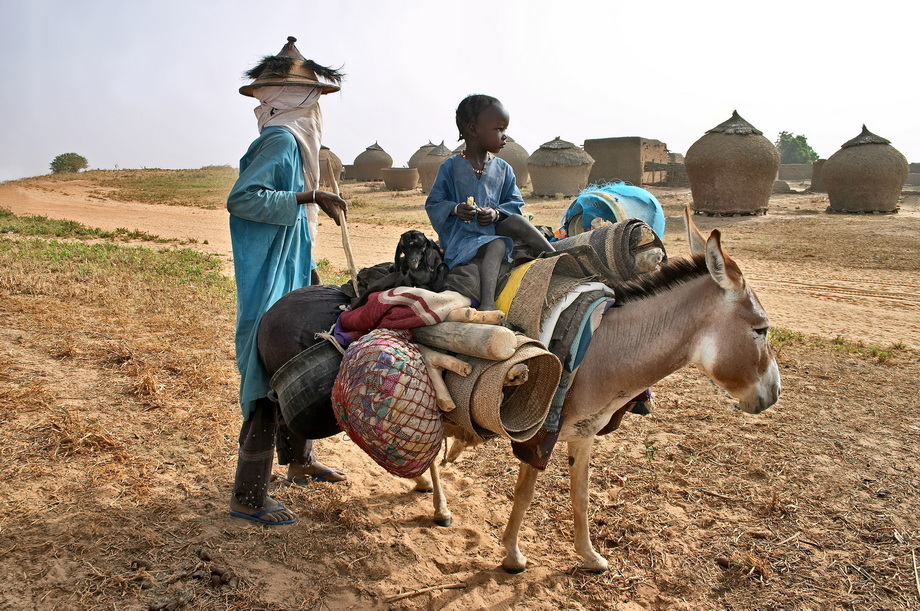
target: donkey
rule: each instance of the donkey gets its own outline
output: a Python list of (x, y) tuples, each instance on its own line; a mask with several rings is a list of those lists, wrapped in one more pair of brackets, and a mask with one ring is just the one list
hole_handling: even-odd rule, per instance
[[(756, 414), (772, 406), (778, 400), (781, 390), (779, 371), (768, 342), (769, 320), (752, 289), (747, 285), (739, 267), (722, 249), (720, 230), (713, 230), (707, 240), (699, 231), (686, 208), (685, 215), (692, 258), (668, 261), (659, 269), (617, 290), (617, 306), (604, 315), (578, 370), (563, 407), (563, 423), (558, 440), (567, 442), (570, 478), (570, 494), (574, 512), (575, 548), (585, 570), (605, 571), (609, 562), (593, 549), (588, 520), (589, 467), (594, 437), (632, 397), (684, 366), (693, 364), (737, 400), (744, 412)], [(506, 554), (501, 566), (510, 574), (525, 571), (527, 560), (518, 545), (521, 524), (532, 501), (538, 470), (522, 462), (514, 489), (513, 505), (502, 539)], [(451, 522), (436, 463), (431, 468), (435, 505), (435, 522), (446, 526)], [(420, 479), (416, 481), (417, 490), (425, 483)]]

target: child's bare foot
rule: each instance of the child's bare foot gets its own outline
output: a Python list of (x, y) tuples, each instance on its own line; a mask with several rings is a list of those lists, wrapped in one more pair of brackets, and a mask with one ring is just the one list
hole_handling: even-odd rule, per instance
[(292, 484), (299, 485), (304, 485), (308, 479), (315, 481), (334, 483), (343, 481), (348, 478), (345, 474), (318, 461), (314, 461), (311, 465), (303, 465), (292, 463), (288, 465), (288, 471), (287, 478)]
[(230, 502), (230, 516), (256, 522), (265, 525), (284, 525), (294, 523), (297, 519), (295, 514), (289, 510), (280, 502), (268, 496), (263, 507), (251, 507), (243, 504), (232, 494)]

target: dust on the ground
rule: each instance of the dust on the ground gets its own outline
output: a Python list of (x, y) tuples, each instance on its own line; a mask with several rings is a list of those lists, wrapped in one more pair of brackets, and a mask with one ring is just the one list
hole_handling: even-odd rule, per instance
[[(502, 573), (500, 535), (511, 504), (516, 465), (506, 443), (489, 442), (443, 470), (454, 522), (449, 529), (432, 525), (431, 496), (411, 492), (410, 483), (389, 476), (343, 435), (318, 442), (321, 459), (349, 472), (349, 482), (292, 488), (278, 482), (274, 493), (301, 516), (294, 526), (264, 530), (226, 516), (238, 427), (231, 316), (208, 317), (210, 310), (174, 314), (175, 334), (144, 328), (153, 314), (128, 310), (117, 321), (108, 314), (119, 308), (119, 292), (87, 287), (85, 299), (75, 287), (35, 286), (0, 274), (0, 420), (3, 424), (0, 542), (0, 608), (50, 608), (333, 609), (592, 609), (911, 608), (920, 605), (914, 559), (920, 538), (920, 483), (915, 458), (920, 452), (917, 382), (920, 377), (920, 292), (917, 288), (920, 199), (908, 192), (896, 215), (826, 215), (827, 196), (801, 192), (774, 196), (765, 217), (695, 218), (702, 229), (723, 228), (723, 245), (740, 266), (776, 325), (797, 332), (778, 351), (784, 394), (776, 407), (756, 417), (731, 410), (731, 401), (693, 369), (682, 370), (655, 386), (658, 408), (648, 417), (628, 417), (621, 430), (597, 440), (590, 487), (594, 543), (611, 562), (611, 571), (598, 575), (576, 570), (565, 460), (561, 450), (538, 482), (538, 495), (521, 535), (530, 566), (521, 576)], [(44, 214), (107, 229), (128, 228), (182, 240), (230, 260), (226, 212), (114, 202), (96, 198), (77, 182), (33, 188), (0, 184), (0, 205), (18, 214)], [(396, 196), (371, 185), (346, 183), (342, 189), (354, 205), (348, 223), (356, 258), (364, 266), (389, 259), (401, 231), (427, 228), (421, 194), (402, 195), (400, 210), (381, 215), (373, 202)], [(687, 189), (653, 189), (668, 213), (666, 244), (672, 257), (686, 253), (679, 214), (691, 198)], [(346, 266), (337, 227), (326, 220), (316, 252), (339, 266)], [(534, 200), (528, 209), (539, 223), (555, 225), (566, 200)]]

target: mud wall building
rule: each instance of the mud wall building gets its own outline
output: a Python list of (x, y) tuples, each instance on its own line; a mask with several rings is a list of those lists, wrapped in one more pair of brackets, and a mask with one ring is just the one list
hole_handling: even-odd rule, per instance
[(646, 162), (653, 162), (659, 164), (666, 164), (670, 162), (669, 155), (666, 144), (657, 140), (638, 137), (617, 137), (585, 140), (583, 149), (596, 160), (589, 176), (589, 182), (593, 184), (618, 180), (629, 182), (637, 186), (661, 182), (665, 179), (663, 171), (646, 171)]

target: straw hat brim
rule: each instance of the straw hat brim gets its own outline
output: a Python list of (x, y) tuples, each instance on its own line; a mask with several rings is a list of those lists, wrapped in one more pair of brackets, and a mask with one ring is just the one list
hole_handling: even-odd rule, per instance
[(256, 88), (267, 86), (287, 86), (294, 85), (315, 86), (322, 87), (322, 94), (326, 94), (336, 92), (341, 89), (338, 85), (323, 83), (317, 80), (295, 75), (291, 75), (284, 77), (267, 77), (258, 79), (247, 85), (240, 87), (239, 92), (243, 95), (251, 97), (255, 97), (254, 92)]

